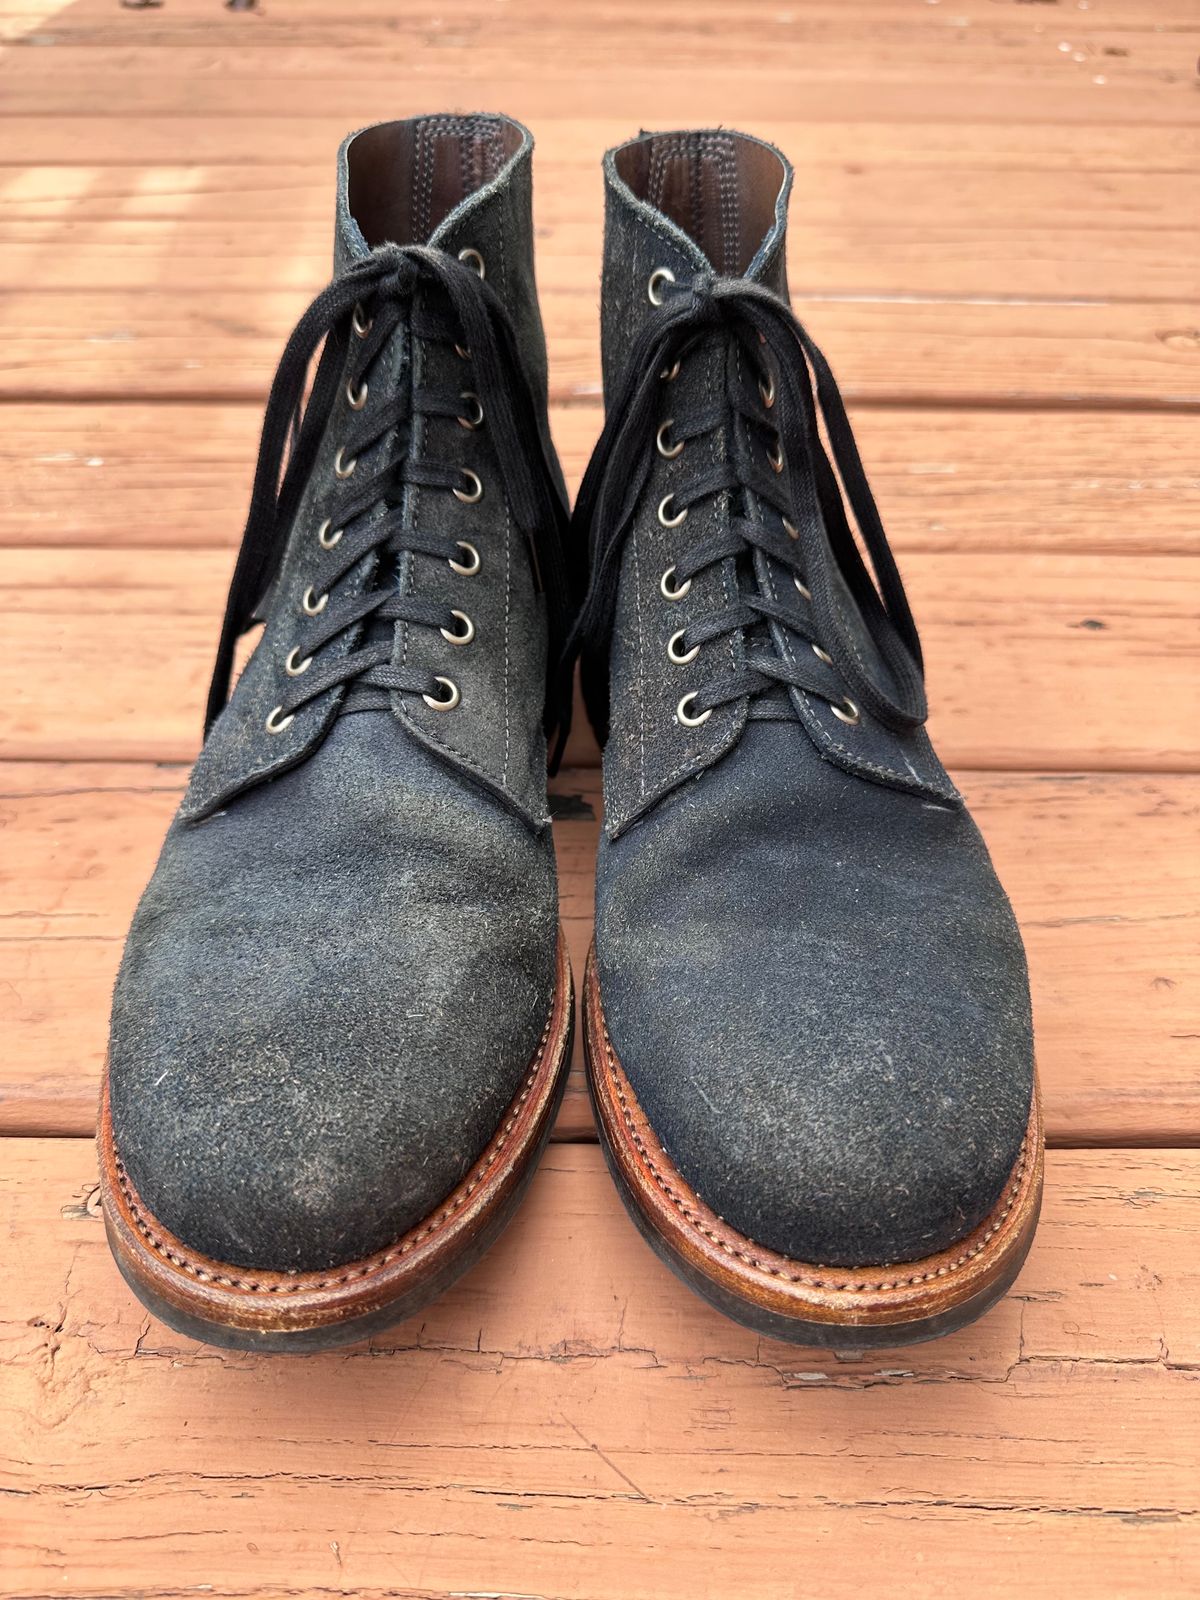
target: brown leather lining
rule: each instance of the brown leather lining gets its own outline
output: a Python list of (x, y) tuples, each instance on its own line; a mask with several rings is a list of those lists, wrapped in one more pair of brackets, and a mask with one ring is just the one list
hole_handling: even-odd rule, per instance
[(918, 1261), (889, 1266), (844, 1269), (800, 1262), (758, 1245), (729, 1226), (689, 1187), (656, 1137), (618, 1061), (605, 1025), (594, 963), (590, 956), (585, 981), (585, 1020), (590, 1074), (598, 1118), (629, 1190), (647, 1222), (693, 1268), (766, 1311), (806, 1321), (850, 1326), (899, 1324), (935, 1316), (981, 1292), (1002, 1273), (1036, 1221), (1042, 1180), (1043, 1150), (1039, 1095), (1035, 1086), (1027, 1132), (1011, 1176), (997, 1205), (978, 1227), (952, 1247)]
[(469, 1243), (494, 1209), (520, 1180), (554, 1106), (570, 1033), (572, 996), (565, 944), (560, 930), (555, 997), (551, 1013), (527, 1075), (502, 1124), (469, 1174), (434, 1214), (384, 1250), (324, 1273), (258, 1272), (221, 1263), (192, 1250), (158, 1222), (144, 1205), (121, 1161), (113, 1135), (106, 1074), (102, 1090), (99, 1135), (101, 1193), (114, 1244), (128, 1267), (154, 1292), (194, 1317), (227, 1325), (264, 1331), (316, 1327), (362, 1315), (410, 1291)]

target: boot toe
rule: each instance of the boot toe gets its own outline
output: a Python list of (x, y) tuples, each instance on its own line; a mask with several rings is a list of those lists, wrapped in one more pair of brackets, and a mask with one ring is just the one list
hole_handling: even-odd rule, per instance
[[(827, 778), (836, 792), (759, 816), (739, 777), (707, 776), (713, 795), (680, 800), (602, 851), (596, 947), (601, 999), (613, 1048), (652, 1127), (684, 1179), (712, 1210), (750, 1240), (801, 1262), (848, 1266), (914, 1261), (948, 1247), (976, 1227), (997, 1203), (1018, 1160), (1031, 1109), (1033, 1066), (1027, 980), (1019, 933), (977, 833), (966, 814), (912, 804), (895, 819), (896, 796), (857, 795), (852, 839), (817, 838), (815, 818), (837, 819), (838, 775)], [(871, 802), (891, 807), (887, 834), (871, 829)]]

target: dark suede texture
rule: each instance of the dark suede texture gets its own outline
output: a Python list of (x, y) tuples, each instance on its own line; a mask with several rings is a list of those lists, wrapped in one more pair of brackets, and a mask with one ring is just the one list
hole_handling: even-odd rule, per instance
[(604, 1011), (616, 1052), (655, 1131), (687, 1181), (714, 1211), (750, 1239), (801, 1261), (854, 1265), (918, 1259), (969, 1232), (993, 1206), (1016, 1159), (1031, 1104), (1031, 1027), (1021, 939), (978, 832), (966, 812), (863, 782), (814, 756), (794, 723), (753, 722), (731, 755), (671, 795), (619, 840), (602, 840), (597, 879), (596, 951)]
[[(1033, 1064), (1028, 982), (1020, 934), (978, 832), (920, 726), (900, 732), (863, 714), (851, 728), (819, 697), (792, 690), (792, 706), (758, 718), (746, 699), (722, 705), (698, 727), (684, 727), (674, 713), (680, 697), (739, 662), (739, 638), (717, 638), (684, 664), (668, 659), (668, 640), (748, 590), (773, 599), (792, 583), (787, 571), (758, 551), (703, 571), (680, 600), (663, 596), (661, 574), (736, 512), (728, 493), (696, 505), (685, 523), (665, 528), (655, 512), (660, 499), (723, 457), (720, 430), (655, 463), (622, 560), (610, 658), (611, 724), (604, 754), (606, 825), (597, 867), (596, 957), (602, 1004), (613, 1046), (654, 1129), (685, 1179), (719, 1216), (754, 1242), (803, 1262), (853, 1266), (918, 1260), (961, 1239), (995, 1206), (1018, 1155), (1031, 1107)], [(784, 294), (783, 219), (791, 168), (771, 147), (726, 133), (646, 136), (609, 154), (605, 164), (608, 204), (603, 287), (605, 391), (611, 398), (633, 327), (649, 312), (648, 274), (712, 270), (740, 274)], [(695, 345), (663, 385), (662, 420), (718, 403), (728, 387), (752, 398), (757, 378), (740, 370), (746, 354), (718, 330)], [(871, 661), (875, 645), (847, 590), (838, 597), (855, 653)], [(774, 621), (768, 636), (785, 661), (810, 645)], [(762, 521), (764, 508), (749, 491), (741, 515)]]
[[(113, 998), (109, 1075), (115, 1145), (147, 1208), (188, 1247), (240, 1268), (321, 1271), (378, 1251), (430, 1215), (464, 1177), (494, 1135), (530, 1069), (554, 1000), (558, 916), (556, 879), (545, 786), (546, 605), (534, 581), (525, 540), (513, 523), (486, 423), (471, 432), (450, 415), (421, 420), (408, 445), (472, 467), (487, 486), (480, 503), (465, 506), (446, 490), (406, 490), (407, 524), (476, 546), (480, 571), (464, 577), (430, 554), (408, 553), (389, 582), (469, 611), (476, 633), (466, 646), (448, 643), (435, 628), (395, 623), (394, 662), (414, 656), (461, 684), (461, 705), (446, 714), (428, 710), (416, 694), (343, 685), (307, 703), (280, 735), (264, 731), (264, 717), (288, 688), (287, 655), (306, 653), (313, 624), (298, 602), (329, 560), (317, 538), (347, 405), (333, 413), (267, 604), (263, 637), (210, 735), (131, 929)], [(545, 353), (533, 289), (528, 134), (503, 118), (454, 116), (368, 130), (370, 160), (357, 163), (352, 139), (339, 158), (338, 268), (368, 252), (349, 194), (377, 220), (406, 215), (462, 181), (481, 185), (437, 224), (457, 249), (481, 244), (544, 413)], [(404, 322), (372, 367), (368, 406), (386, 404), (396, 385), (430, 381), (430, 358)], [(368, 590), (380, 574), (371, 555), (340, 580), (341, 594)], [(361, 626), (321, 648), (343, 656), (363, 633)], [(422, 196), (379, 191), (380, 182), (416, 185), (421, 171)], [(470, 388), (469, 357), (461, 356), (452, 381)]]

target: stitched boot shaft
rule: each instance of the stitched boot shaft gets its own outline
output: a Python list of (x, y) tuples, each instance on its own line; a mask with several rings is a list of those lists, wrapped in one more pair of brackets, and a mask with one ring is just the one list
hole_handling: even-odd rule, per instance
[[(604, 744), (605, 834), (598, 859), (595, 951), (600, 994), (612, 1048), (667, 1155), (704, 1202), (750, 1241), (801, 1261), (846, 1266), (919, 1260), (965, 1236), (994, 1207), (1015, 1164), (1029, 1117), (1033, 1079), (1028, 987), (1021, 939), (981, 838), (928, 740), (919, 642), (829, 368), (788, 308), (784, 249), (790, 168), (774, 148), (730, 132), (645, 135), (609, 153), (602, 314), (606, 426), (580, 495), (577, 538), (587, 541), (590, 585), (578, 631), (588, 707)], [(859, 555), (847, 504), (872, 568)]]
[[(545, 734), (558, 715), (546, 672), (566, 629), (561, 478), (548, 441), (544, 344), (532, 276), (530, 136), (503, 117), (428, 117), (373, 127), (349, 138), (339, 152), (334, 277), (289, 340), (268, 405), (251, 509), (222, 634), (205, 745), (131, 929), (113, 1002), (109, 1087), (115, 1147), (144, 1205), (188, 1247), (235, 1266), (319, 1271), (381, 1249), (427, 1216), (468, 1173), (519, 1091), (547, 1022), (555, 986), (557, 894), (545, 788)], [(264, 632), (226, 704), (233, 643), (258, 619)]]

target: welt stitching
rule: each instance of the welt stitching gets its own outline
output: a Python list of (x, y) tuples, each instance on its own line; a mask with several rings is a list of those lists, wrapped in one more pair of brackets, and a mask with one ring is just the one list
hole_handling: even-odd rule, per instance
[(468, 1183), (440, 1213), (416, 1232), (408, 1235), (391, 1248), (346, 1271), (317, 1280), (301, 1275), (283, 1284), (265, 1284), (207, 1270), (188, 1257), (170, 1249), (150, 1228), (139, 1205), (114, 1140), (114, 1159), (119, 1185), (135, 1224), (152, 1249), (198, 1280), (259, 1294), (293, 1293), (334, 1288), (374, 1275), (391, 1262), (411, 1252), (416, 1245), (437, 1231), (463, 1206), (497, 1160), (536, 1082), (549, 1038), (556, 1008), (553, 1004), (534, 1059), (534, 1064), (510, 1113), (494, 1143)]
[(1027, 1163), (1027, 1135), (1022, 1141), (1011, 1183), (1003, 1198), (1003, 1208), (978, 1243), (953, 1260), (931, 1271), (872, 1282), (850, 1282), (791, 1272), (763, 1261), (723, 1239), (702, 1220), (687, 1199), (680, 1196), (662, 1173), (633, 1122), (623, 1084), (623, 1073), (614, 1055), (603, 1013), (594, 997), (588, 1000), (599, 1017), (605, 1053), (627, 1131), (657, 1186), (683, 1218), (725, 1253), (766, 1274), (808, 1287), (850, 1293), (888, 1291), (932, 1281), (958, 1270), (979, 1255), (1002, 1228), (1016, 1202)]

